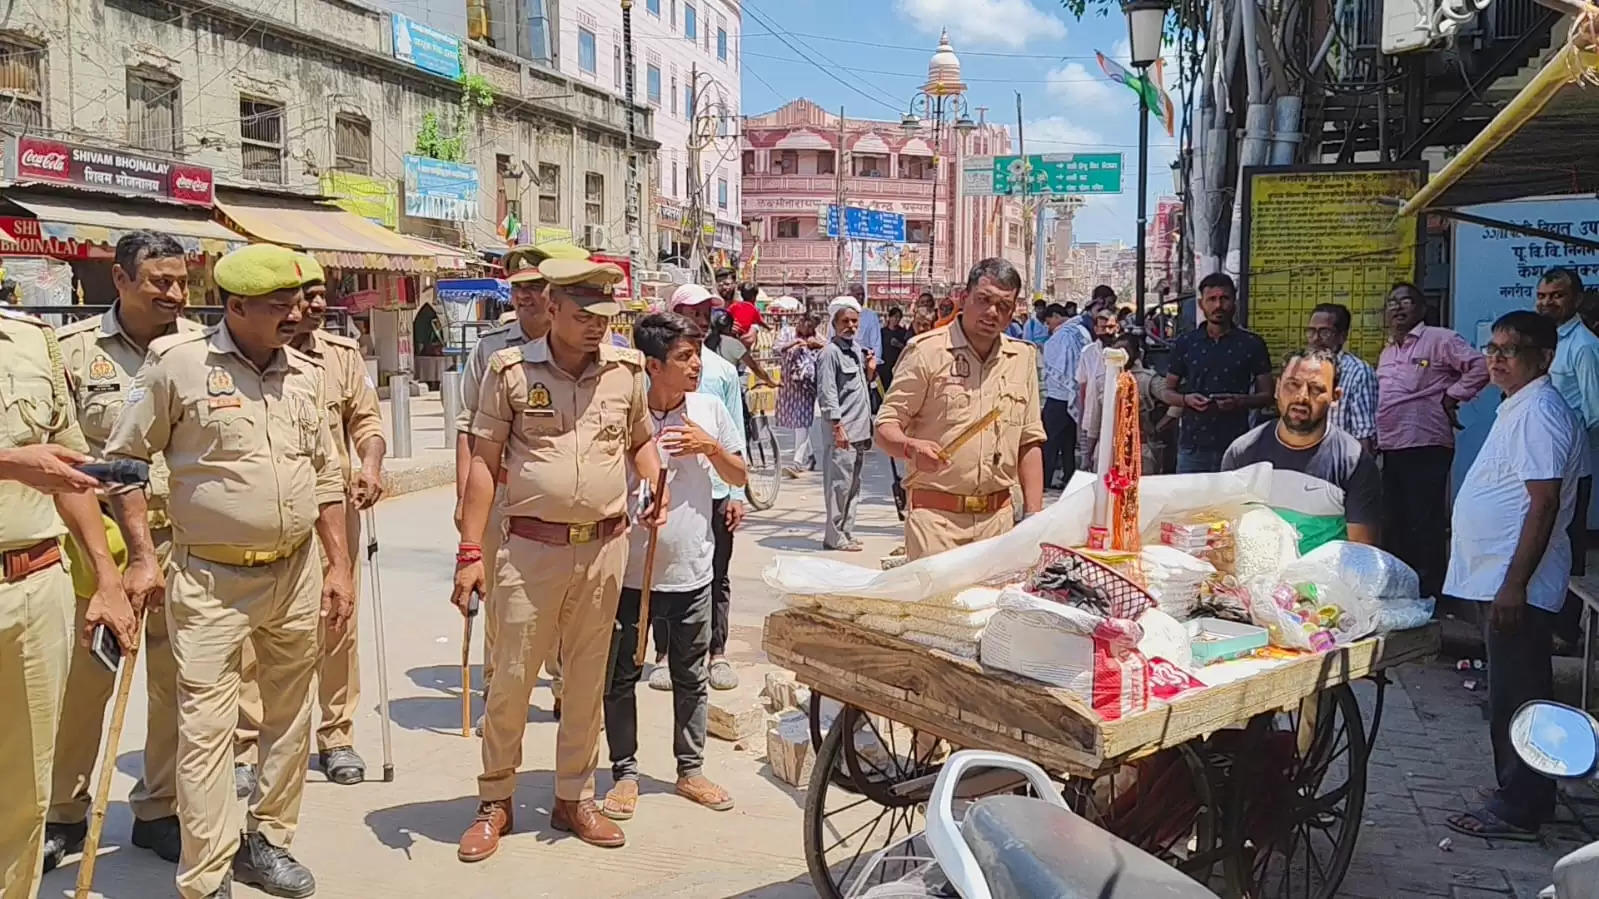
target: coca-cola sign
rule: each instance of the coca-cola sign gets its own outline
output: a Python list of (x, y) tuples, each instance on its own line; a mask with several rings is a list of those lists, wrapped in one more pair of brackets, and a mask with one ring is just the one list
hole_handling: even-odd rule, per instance
[(6, 156), (8, 174), (18, 181), (67, 184), (130, 196), (160, 198), (191, 205), (211, 207), (214, 197), (214, 178), (210, 168), (115, 150), (96, 148), (23, 135), (10, 142)]

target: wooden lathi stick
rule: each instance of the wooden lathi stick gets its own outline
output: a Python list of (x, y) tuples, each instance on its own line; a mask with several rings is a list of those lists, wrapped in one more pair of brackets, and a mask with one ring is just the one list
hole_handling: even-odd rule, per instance
[(471, 702), (470, 653), (472, 638), (472, 626), (479, 609), (479, 595), (475, 590), (469, 597), (468, 609), (463, 621), (463, 637), (461, 663), (461, 699), (462, 703), (461, 736), (466, 739), (472, 737), (471, 716)]
[[(139, 650), (137, 645), (124, 655), (118, 678), (112, 715), (90, 815), (74, 892), (74, 899), (87, 899), (91, 892), (97, 852), (106, 816), (110, 785), (114, 775), (117, 756)], [(144, 616), (142, 611), (136, 623), (136, 633), (143, 635)]]
[[(639, 617), (637, 627), (637, 643), (635, 651), (635, 665), (641, 667), (644, 663), (647, 651), (651, 588), (654, 561), (658, 542), (659, 530), (652, 522), (645, 557), (641, 590)], [(656, 516), (663, 497), (667, 475), (667, 468), (664, 461), (657, 478), (650, 511), (652, 521)]]

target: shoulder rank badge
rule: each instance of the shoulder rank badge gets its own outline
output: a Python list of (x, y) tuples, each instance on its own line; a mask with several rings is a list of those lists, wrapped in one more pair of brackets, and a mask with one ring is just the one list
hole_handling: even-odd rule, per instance
[(90, 380), (97, 381), (113, 380), (116, 376), (116, 370), (110, 359), (103, 355), (97, 355), (88, 368), (88, 375)]
[(550, 409), (552, 402), (550, 392), (543, 382), (535, 382), (529, 390), (528, 399), (529, 406), (534, 409)]
[(207, 393), (212, 396), (229, 395), (235, 393), (235, 386), (230, 372), (219, 366), (211, 368), (208, 373), (206, 383)]

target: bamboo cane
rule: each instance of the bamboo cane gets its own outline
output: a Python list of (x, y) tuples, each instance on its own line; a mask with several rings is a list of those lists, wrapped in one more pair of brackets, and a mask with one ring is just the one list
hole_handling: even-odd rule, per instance
[(469, 598), (467, 613), (463, 617), (463, 636), (461, 662), (461, 699), (462, 703), (461, 736), (466, 739), (472, 737), (471, 718), (471, 700), (470, 655), (473, 621), (479, 610), (479, 594), (474, 591)]
[[(114, 775), (120, 739), (131, 689), (139, 645), (125, 654), (119, 673), (112, 715), (90, 815), (74, 892), (74, 899), (87, 899), (91, 891), (98, 847), (105, 820), (111, 782)], [(136, 623), (136, 631), (142, 638), (144, 618), (142, 611)]]
[[(659, 530), (652, 522), (645, 557), (635, 653), (635, 666), (642, 667), (647, 653), (651, 587), (654, 561), (658, 542)], [(656, 481), (651, 512), (652, 520), (658, 513), (659, 505), (663, 498), (667, 476), (667, 467), (663, 464)]]

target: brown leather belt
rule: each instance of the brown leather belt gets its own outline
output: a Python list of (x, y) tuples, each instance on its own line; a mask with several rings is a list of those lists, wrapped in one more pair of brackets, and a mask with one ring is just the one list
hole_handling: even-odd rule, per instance
[(5, 551), (0, 556), (3, 561), (3, 580), (7, 583), (17, 582), (60, 562), (62, 558), (61, 542), (56, 538), (49, 538), (26, 547)]
[(953, 513), (986, 514), (1006, 508), (1011, 503), (1011, 493), (1009, 489), (978, 496), (954, 494), (925, 489), (912, 489), (908, 496), (911, 508), (921, 508)]
[(559, 546), (583, 544), (606, 539), (622, 530), (625, 524), (625, 517), (618, 516), (597, 522), (583, 523), (564, 523), (548, 522), (535, 518), (518, 516), (508, 518), (508, 530), (510, 534), (551, 546)]

